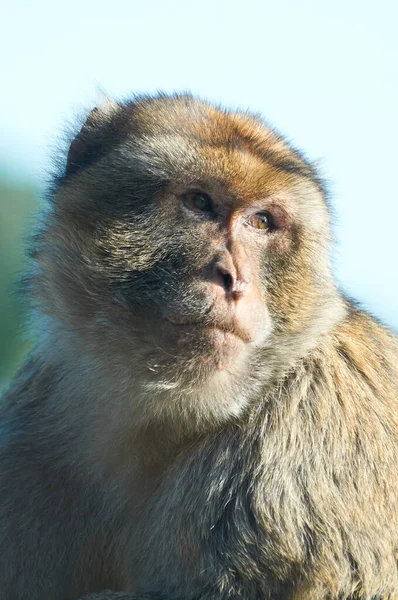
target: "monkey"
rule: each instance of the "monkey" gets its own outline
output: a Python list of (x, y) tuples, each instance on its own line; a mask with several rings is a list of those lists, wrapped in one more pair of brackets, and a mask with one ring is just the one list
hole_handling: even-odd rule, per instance
[(396, 335), (344, 295), (333, 278), (330, 255), (332, 240), (329, 201), (325, 184), (315, 165), (258, 115), (219, 107), (188, 94), (160, 94), (121, 101), (111, 100), (93, 109), (70, 143), (67, 156), (48, 193), (49, 205), (31, 247), (32, 268), (27, 285), (37, 337), (36, 345), (1, 400), (0, 483), (2, 487), (0, 585), (0, 600), (144, 600), (396, 600), (398, 596), (398, 345)]

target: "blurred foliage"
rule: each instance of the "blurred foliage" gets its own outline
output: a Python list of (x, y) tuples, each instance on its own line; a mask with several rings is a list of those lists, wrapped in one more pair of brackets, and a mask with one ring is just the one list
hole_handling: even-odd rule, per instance
[(39, 206), (37, 188), (32, 184), (26, 181), (16, 182), (0, 172), (0, 319), (0, 392), (7, 383), (23, 360), (30, 346), (24, 327), (26, 322), (26, 306), (24, 306), (24, 294), (19, 284), (28, 267), (28, 262), (26, 256), (26, 249), (33, 222), (32, 216), (37, 212)]

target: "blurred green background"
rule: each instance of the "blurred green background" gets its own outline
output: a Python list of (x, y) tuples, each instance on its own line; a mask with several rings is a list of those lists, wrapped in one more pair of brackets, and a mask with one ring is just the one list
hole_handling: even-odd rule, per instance
[(39, 209), (39, 191), (33, 182), (21, 178), (17, 179), (0, 170), (0, 328), (0, 391), (4, 388), (10, 377), (22, 361), (32, 341), (27, 338), (25, 295), (20, 282), (27, 269), (26, 252), (28, 237), (34, 216)]

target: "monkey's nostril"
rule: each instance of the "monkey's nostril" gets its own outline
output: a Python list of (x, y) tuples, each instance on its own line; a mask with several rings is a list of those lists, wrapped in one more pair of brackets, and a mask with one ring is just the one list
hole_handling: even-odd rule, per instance
[(232, 276), (228, 274), (224, 274), (222, 275), (224, 283), (224, 287), (227, 292), (229, 292), (232, 290), (233, 282)]

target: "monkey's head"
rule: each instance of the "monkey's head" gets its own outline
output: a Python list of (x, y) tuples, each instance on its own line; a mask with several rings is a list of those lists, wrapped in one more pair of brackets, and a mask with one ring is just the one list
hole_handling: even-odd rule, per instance
[(131, 357), (130, 369), (150, 377), (193, 386), (212, 379), (249, 371), (253, 378), (272, 371), (277, 361), (289, 363), (290, 355), (297, 355), (328, 327), (337, 296), (329, 268), (329, 217), (321, 184), (313, 167), (281, 137), (255, 117), (246, 114), (226, 112), (186, 95), (170, 97), (139, 98), (127, 103), (111, 103), (93, 110), (70, 146), (65, 172), (57, 179), (46, 227), (40, 236), (37, 253), (39, 269), (35, 280), (44, 310), (57, 325), (59, 336), (80, 340), (77, 354), (89, 351), (107, 357), (115, 369), (121, 366), (116, 357)]

